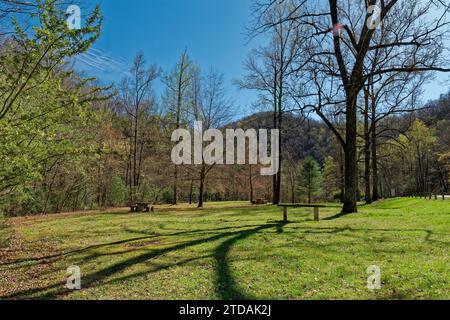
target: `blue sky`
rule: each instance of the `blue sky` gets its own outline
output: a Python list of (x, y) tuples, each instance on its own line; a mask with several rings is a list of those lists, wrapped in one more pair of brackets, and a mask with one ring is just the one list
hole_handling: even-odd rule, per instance
[[(261, 39), (254, 40), (248, 44), (245, 34), (245, 26), (251, 18), (251, 0), (99, 0), (104, 19), (103, 34), (88, 55), (80, 58), (89, 65), (86, 72), (93, 73), (103, 81), (118, 81), (124, 76), (137, 52), (142, 51), (149, 63), (156, 64), (166, 72), (173, 67), (181, 53), (186, 49), (193, 60), (206, 70), (212, 67), (225, 75), (228, 93), (235, 101), (241, 116), (252, 113), (250, 106), (257, 98), (255, 92), (238, 90), (232, 83), (232, 79), (239, 78), (243, 73), (243, 61), (250, 49), (261, 44)], [(426, 87), (424, 100), (434, 99), (448, 91), (448, 87), (440, 83), (449, 77), (445, 75)], [(163, 88), (161, 83), (156, 83), (155, 93), (159, 96)]]
[[(90, 55), (106, 56), (105, 61), (115, 60), (113, 69), (110, 65), (101, 64), (96, 68), (87, 68), (89, 73), (94, 72), (103, 81), (112, 81), (121, 79), (138, 51), (142, 51), (149, 63), (156, 64), (166, 71), (172, 69), (181, 53), (186, 49), (193, 60), (204, 70), (209, 70), (211, 67), (224, 74), (229, 95), (235, 100), (236, 104), (242, 115), (251, 113), (248, 107), (256, 100), (256, 94), (252, 92), (239, 90), (232, 84), (232, 80), (240, 77), (243, 73), (242, 63), (251, 48), (259, 45), (257, 39), (249, 44), (245, 35), (245, 26), (250, 18), (251, 0), (104, 0), (99, 2), (104, 16), (103, 34), (96, 43)], [(155, 88), (156, 93), (161, 94), (162, 86), (159, 82)]]

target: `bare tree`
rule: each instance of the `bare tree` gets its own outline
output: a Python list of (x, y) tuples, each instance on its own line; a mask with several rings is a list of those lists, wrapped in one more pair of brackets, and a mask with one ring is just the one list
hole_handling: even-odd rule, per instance
[[(211, 69), (202, 79), (198, 72), (192, 86), (192, 113), (196, 121), (201, 121), (203, 125), (203, 130), (214, 129), (218, 129), (222, 128), (232, 120), (232, 114), (233, 102), (225, 95), (224, 76)], [(203, 158), (202, 164), (199, 165), (199, 194), (198, 207), (203, 208), (205, 184), (207, 176), (218, 163), (207, 163), (204, 158), (204, 154), (202, 154)]]
[[(297, 60), (301, 50), (300, 38), (299, 34), (300, 30), (295, 21), (288, 21), (278, 24), (277, 22), (292, 10), (294, 2), (287, 1), (278, 3), (264, 14), (264, 22), (272, 26), (270, 30), (270, 41), (268, 45), (251, 51), (245, 63), (245, 68), (247, 73), (242, 80), (236, 82), (240, 88), (259, 91), (261, 102), (265, 104), (269, 104), (273, 106), (273, 125), (274, 129), (279, 129), (282, 133), (283, 114), (286, 110), (288, 106), (290, 81), (293, 71), (292, 66), (294, 61)], [(280, 167), (279, 172), (273, 176), (273, 203), (278, 204), (281, 199), (281, 180), (282, 176)], [(282, 162), (282, 152), (281, 148), (282, 134), (279, 134), (279, 161), (281, 167)]]
[[(164, 77), (164, 82), (167, 88), (165, 99), (169, 111), (175, 119), (174, 120), (174, 130), (179, 129), (183, 120), (183, 114), (187, 112), (189, 108), (188, 95), (192, 80), (196, 73), (196, 67), (189, 58), (186, 50), (180, 57), (176, 66), (172, 72)], [(178, 167), (174, 164), (173, 189), (173, 205), (176, 205), (178, 201)]]
[[(358, 186), (357, 143), (358, 99), (368, 79), (373, 79), (395, 73), (409, 73), (443, 71), (448, 72), (448, 57), (444, 42), (449, 33), (449, 17), (450, 5), (440, 1), (414, 1), (398, 0), (382, 1), (372, 0), (356, 2), (349, 0), (331, 0), (324, 2), (297, 0), (293, 10), (277, 23), (294, 20), (301, 26), (309, 26), (308, 31), (303, 36), (302, 42), (305, 46), (303, 58), (298, 64), (298, 70), (308, 70), (319, 91), (316, 95), (316, 104), (321, 109), (328, 105), (335, 109), (338, 104), (343, 107), (336, 111), (345, 115), (345, 136), (343, 136), (321, 110), (318, 114), (337, 136), (345, 151), (345, 189), (343, 213), (357, 212), (356, 198)], [(371, 53), (379, 49), (389, 49), (388, 63), (369, 72), (366, 67)], [(274, 0), (256, 1), (259, 16), (280, 1)], [(385, 29), (386, 35), (377, 41), (379, 32), (377, 26), (386, 22), (391, 22), (396, 21), (395, 28)], [(257, 31), (264, 31), (269, 29), (273, 26), (257, 18)], [(337, 94), (327, 96), (334, 98), (324, 100), (324, 88), (330, 89)], [(378, 6), (379, 10), (374, 10)], [(437, 12), (437, 16), (432, 16)]]
[(159, 76), (159, 68), (155, 65), (151, 65), (147, 68), (145, 59), (143, 53), (137, 53), (129, 76), (123, 79), (120, 88), (120, 101), (124, 111), (128, 117), (127, 137), (129, 138), (129, 150), (127, 172), (127, 182), (129, 186), (129, 195), (131, 203), (137, 202), (137, 193), (140, 183), (143, 154), (146, 143), (146, 138), (144, 140), (143, 123), (147, 116), (151, 113), (155, 106), (152, 88), (153, 81)]

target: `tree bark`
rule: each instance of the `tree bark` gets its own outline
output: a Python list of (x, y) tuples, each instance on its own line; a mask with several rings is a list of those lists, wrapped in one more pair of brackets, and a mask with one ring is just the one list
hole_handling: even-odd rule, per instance
[(369, 92), (365, 91), (365, 98), (364, 121), (364, 136), (365, 170), (364, 174), (365, 186), (365, 200), (366, 204), (372, 204), (371, 189), (370, 178), (371, 174), (370, 157), (371, 157), (370, 144), (369, 120), (369, 98), (368, 93)]
[(252, 165), (249, 165), (249, 178), (250, 194), (250, 201), (253, 205), (254, 198), (253, 185), (253, 180)]
[(189, 201), (189, 205), (193, 204), (192, 203), (193, 195), (193, 181), (191, 178), (190, 186)]
[[(278, 71), (275, 66), (274, 69), (273, 90), (273, 128), (276, 129), (278, 128), (278, 94), (277, 96), (278, 89)], [(278, 197), (277, 199), (278, 179), (278, 173), (274, 175), (273, 174), (272, 189), (272, 200), (273, 204), (278, 204), (279, 202)]]
[(378, 170), (377, 145), (377, 141), (376, 110), (376, 105), (374, 101), (372, 101), (372, 116), (371, 133), (372, 137), (371, 141), (372, 171), (372, 184), (373, 188), (372, 195), (372, 201), (374, 202), (379, 200), (379, 191), (378, 187), (379, 183)]
[(342, 212), (346, 214), (357, 212), (357, 204), (356, 200), (357, 194), (357, 176), (358, 172), (357, 161), (357, 110), (356, 106), (357, 102), (357, 97), (356, 90), (353, 90), (353, 92), (348, 94), (346, 113), (346, 133), (345, 156), (345, 183), (344, 204)]
[[(283, 106), (283, 89), (284, 91), (283, 82), (284, 74), (283, 76), (283, 71), (281, 68), (280, 74), (278, 96), (277, 100), (278, 102), (277, 112), (278, 114), (277, 121), (278, 119), (277, 128), (279, 130), (278, 145), (278, 156), (279, 170), (276, 175), (277, 176), (276, 185), (276, 202), (273, 204), (279, 204), (281, 200), (281, 177), (282, 155), (281, 151), (282, 133)], [(284, 62), (282, 59), (281, 65), (283, 69)]]
[(202, 208), (203, 207), (204, 199), (204, 185), (206, 174), (206, 169), (205, 165), (202, 165), (202, 167), (200, 177), (199, 196), (198, 208)]

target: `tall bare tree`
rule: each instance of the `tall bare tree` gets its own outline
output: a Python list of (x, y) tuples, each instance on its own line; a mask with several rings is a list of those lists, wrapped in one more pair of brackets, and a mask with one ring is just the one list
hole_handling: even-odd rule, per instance
[[(189, 102), (188, 100), (189, 88), (196, 73), (196, 67), (190, 59), (186, 51), (180, 56), (178, 63), (172, 71), (172, 72), (165, 76), (164, 81), (167, 88), (166, 91), (165, 98), (168, 110), (174, 118), (174, 125), (173, 123), (174, 130), (179, 129), (183, 121), (183, 115), (187, 113), (189, 109)], [(178, 167), (174, 164), (173, 179), (173, 205), (176, 205), (178, 201), (178, 182), (179, 178)]]
[[(214, 129), (221, 129), (232, 120), (232, 114), (233, 102), (225, 95), (224, 76), (211, 69), (204, 77), (200, 78), (200, 74), (198, 73), (192, 87), (192, 112), (196, 121), (201, 121), (203, 125), (203, 130)], [(203, 207), (204, 199), (205, 184), (207, 176), (215, 166), (222, 163), (208, 163), (202, 154), (203, 160), (199, 167), (199, 191), (198, 208)]]
[(291, 76), (293, 72), (292, 65), (301, 52), (301, 46), (299, 32), (296, 22), (292, 20), (281, 23), (276, 23), (293, 9), (293, 2), (287, 1), (278, 3), (273, 7), (266, 11), (263, 18), (266, 24), (270, 24), (272, 26), (270, 30), (270, 41), (268, 45), (251, 51), (245, 63), (245, 68), (247, 73), (242, 80), (236, 82), (240, 88), (259, 91), (262, 103), (273, 105), (273, 127), (280, 130), (279, 141), (279, 149), (278, 153), (280, 166), (279, 172), (273, 176), (273, 203), (278, 204), (281, 199), (281, 184), (282, 176), (281, 172), (282, 156), (281, 143), (282, 139), (283, 121), (283, 114), (288, 107), (289, 101), (289, 91)]
[[(449, 34), (449, 17), (450, 5), (440, 1), (418, 1), (396, 0), (385, 1), (369, 0), (365, 1), (331, 0), (322, 2), (298, 0), (292, 10), (276, 23), (280, 24), (293, 20), (300, 26), (308, 26), (304, 33), (302, 42), (305, 46), (303, 58), (298, 64), (298, 70), (309, 70), (313, 80), (317, 85), (317, 78), (321, 80), (320, 93), (316, 94), (316, 101), (312, 105), (318, 105), (317, 100), (321, 100), (319, 104), (320, 109), (327, 105), (334, 107), (341, 105), (339, 112), (345, 115), (345, 137), (338, 131), (321, 110), (317, 113), (337, 136), (345, 151), (345, 189), (343, 213), (357, 212), (358, 171), (357, 152), (358, 99), (368, 79), (386, 76), (393, 73), (441, 72), (450, 72), (448, 65), (448, 51), (443, 43)], [(372, 71), (366, 68), (370, 53), (381, 48), (388, 48), (393, 54), (389, 55), (389, 63)], [(258, 1), (256, 4), (259, 17), (280, 1), (274, 0)], [(386, 35), (376, 42), (379, 25), (392, 20), (397, 22), (396, 28), (385, 29)], [(270, 30), (274, 24), (268, 24), (262, 19), (256, 19), (258, 31)], [(332, 100), (323, 100), (325, 88), (336, 92)]]
[(120, 88), (120, 101), (124, 111), (128, 117), (128, 122), (127, 135), (129, 139), (129, 150), (127, 172), (127, 181), (129, 188), (129, 199), (132, 203), (138, 201), (137, 197), (137, 193), (140, 183), (143, 154), (147, 140), (143, 138), (145, 134), (143, 127), (146, 117), (154, 111), (155, 105), (152, 89), (152, 85), (154, 81), (159, 75), (159, 68), (155, 65), (151, 65), (147, 68), (145, 59), (143, 53), (138, 53), (135, 58), (132, 68), (130, 70), (130, 75), (122, 80)]

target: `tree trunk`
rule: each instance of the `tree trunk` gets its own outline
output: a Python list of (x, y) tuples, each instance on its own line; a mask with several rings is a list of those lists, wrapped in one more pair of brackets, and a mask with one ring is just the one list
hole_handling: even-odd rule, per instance
[[(278, 94), (277, 96), (278, 88), (278, 71), (275, 66), (274, 74), (273, 89), (273, 128), (276, 129), (278, 128)], [(273, 204), (278, 204), (279, 202), (278, 197), (277, 199), (278, 179), (278, 173), (274, 175), (273, 174), (272, 193), (273, 193), (272, 200)]]
[(203, 165), (201, 170), (200, 179), (199, 196), (198, 208), (202, 208), (203, 207), (204, 189), (204, 183), (206, 174), (206, 169), (204, 165)]
[(365, 99), (364, 122), (364, 137), (365, 167), (364, 177), (365, 183), (365, 201), (367, 205), (372, 203), (371, 191), (370, 178), (371, 174), (370, 159), (371, 154), (370, 149), (370, 143), (369, 120), (369, 98), (368, 93), (369, 92), (365, 91)]
[[(277, 128), (279, 129), (278, 146), (278, 156), (279, 170), (276, 175), (277, 175), (276, 188), (276, 202), (273, 204), (279, 204), (281, 200), (281, 180), (282, 155), (281, 151), (282, 133), (282, 127), (283, 109), (282, 105), (283, 99), (283, 71), (280, 71), (279, 87), (278, 94), (278, 102), (277, 113), (278, 111)], [(280, 64), (283, 65), (283, 62)]]
[(137, 200), (136, 194), (137, 190), (137, 147), (138, 143), (137, 139), (138, 135), (138, 114), (137, 116), (138, 110), (136, 107), (135, 123), (134, 126), (134, 132), (133, 153), (133, 185), (132, 189), (133, 195), (133, 201), (136, 202)]
[(252, 204), (254, 200), (253, 183), (253, 178), (252, 169), (252, 165), (250, 165), (249, 168), (249, 178), (250, 194), (250, 201)]
[(295, 181), (291, 176), (291, 203), (295, 203), (296, 202), (295, 199)]
[(176, 164), (174, 167), (174, 175), (173, 192), (173, 196), (172, 205), (177, 205), (178, 190), (178, 168)]
[(193, 204), (192, 203), (193, 195), (193, 181), (191, 178), (190, 186), (189, 201), (189, 205)]
[(344, 148), (340, 148), (339, 153), (339, 159), (340, 179), (340, 202), (343, 203), (344, 203), (345, 185), (345, 169), (344, 162), (345, 162), (344, 158), (343, 151), (345, 152), (346, 151), (342, 149)]
[[(183, 90), (184, 62), (185, 56), (183, 56), (178, 77), (178, 81), (177, 104), (176, 121), (175, 128), (176, 130), (180, 128), (181, 114), (182, 108)], [(173, 205), (177, 205), (178, 195), (178, 172), (176, 164), (175, 166), (174, 173), (173, 196)]]
[(373, 188), (372, 197), (372, 201), (379, 201), (379, 191), (378, 187), (379, 183), (378, 170), (377, 147), (377, 137), (376, 114), (376, 105), (374, 101), (372, 101), (372, 112), (371, 119), (372, 117), (371, 132), (372, 135), (371, 144), (372, 153), (371, 151), (372, 160), (372, 184)]
[(357, 110), (356, 106), (357, 102), (357, 98), (356, 89), (352, 93), (348, 93), (349, 97), (347, 98), (346, 129), (345, 159), (345, 183), (344, 204), (342, 212), (347, 214), (357, 212), (357, 204), (356, 200), (357, 194), (357, 176), (358, 172), (357, 161)]

